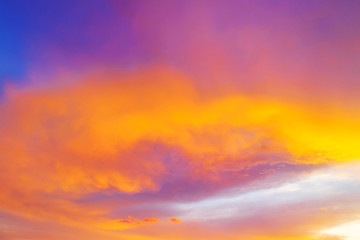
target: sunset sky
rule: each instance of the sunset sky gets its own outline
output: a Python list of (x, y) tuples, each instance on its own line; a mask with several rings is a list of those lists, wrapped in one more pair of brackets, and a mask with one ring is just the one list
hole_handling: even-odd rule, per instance
[(360, 240), (360, 1), (351, 0), (0, 0), (0, 240)]

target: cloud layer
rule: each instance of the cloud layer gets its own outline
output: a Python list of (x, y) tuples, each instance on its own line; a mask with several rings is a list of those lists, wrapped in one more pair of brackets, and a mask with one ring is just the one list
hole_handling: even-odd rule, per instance
[(10, 240), (20, 239), (53, 240), (61, 239), (114, 240), (192, 239), (227, 240), (334, 240), (354, 238), (360, 212), (359, 207), (360, 112), (359, 83), (359, 3), (352, 1), (271, 1), (201, 0), (197, 1), (109, 0), (17, 1), (0, 2), (0, 26), (7, 37), (1, 40), (0, 101), (0, 238)]

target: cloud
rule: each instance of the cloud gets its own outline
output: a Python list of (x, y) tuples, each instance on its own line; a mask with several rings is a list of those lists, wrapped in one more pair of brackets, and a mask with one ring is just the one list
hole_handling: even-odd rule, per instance
[[(32, 85), (21, 89), (8, 87), (6, 97), (0, 107), (0, 152), (3, 159), (0, 163), (2, 188), (0, 203), (4, 211), (35, 220), (50, 219), (66, 225), (92, 230), (125, 230), (128, 219), (118, 220), (120, 216), (136, 216), (137, 220), (151, 216), (157, 219), (167, 219), (179, 213), (170, 203), (186, 203), (201, 200), (235, 187), (248, 191), (251, 185), (259, 189), (260, 183), (272, 187), (305, 172), (330, 164), (351, 160), (357, 153), (357, 142), (353, 140), (358, 119), (354, 115), (351, 119), (342, 111), (341, 121), (348, 124), (338, 125), (339, 118), (326, 110), (319, 114), (313, 109), (302, 104), (294, 105), (273, 100), (247, 96), (242, 94), (230, 95), (215, 94), (203, 95), (197, 91), (192, 81), (182, 74), (159, 67), (132, 73), (92, 73), (76, 81), (64, 83), (54, 81), (47, 84)], [(149, 210), (148, 206), (157, 206), (158, 212)], [(334, 139), (343, 139), (342, 144), (337, 144)], [(153, 221), (149, 219), (129, 223)], [(142, 228), (144, 224), (134, 224)], [(326, 131), (331, 125), (332, 131)]]
[[(200, 239), (298, 240), (345, 239), (357, 231), (343, 226), (359, 218), (359, 191), (360, 127), (358, 66), (359, 58), (359, 6), (355, 1), (344, 4), (339, 1), (306, 2), (300, 1), (198, 1), (133, 1), (129, 0), (87, 1), (71, 1), (7, 2), (1, 6), (8, 24), (4, 48), (7, 65), (0, 76), (0, 101), (0, 239), (62, 240), (66, 239), (109, 240)], [(17, 79), (15, 85), (4, 83), (11, 75)]]
[(210, 229), (214, 230), (213, 234), (227, 232), (250, 239), (261, 239), (265, 237), (279, 239), (289, 237), (295, 238), (315, 239), (326, 234), (347, 237), (356, 236), (358, 226), (356, 222), (340, 225), (358, 219), (360, 209), (357, 203), (359, 199), (359, 182), (355, 173), (344, 179), (343, 174), (350, 171), (356, 172), (360, 165), (351, 163), (345, 165), (318, 169), (307, 175), (303, 175), (300, 179), (294, 179), (289, 183), (284, 183), (279, 186), (270, 188), (266, 187), (244, 193), (236, 189), (232, 189), (222, 194), (192, 203), (173, 205), (183, 214), (179, 215), (185, 222), (202, 223), (203, 231)]
[(147, 218), (147, 217), (142, 220), (139, 220), (139, 219), (128, 216), (128, 218), (126, 219), (118, 219), (117, 221), (122, 224), (139, 225), (145, 224), (148, 223), (155, 223), (159, 221), (159, 219), (153, 218)]
[(177, 218), (172, 217), (168, 220), (171, 222), (176, 223), (180, 223), (181, 221), (181, 219), (177, 219)]

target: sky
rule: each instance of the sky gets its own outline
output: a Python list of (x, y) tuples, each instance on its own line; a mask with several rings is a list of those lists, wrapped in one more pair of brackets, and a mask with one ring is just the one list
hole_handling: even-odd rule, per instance
[(358, 240), (360, 225), (360, 14), (360, 2), (353, 0), (181, 0), (0, 0), (0, 239), (7, 240), (203, 240)]

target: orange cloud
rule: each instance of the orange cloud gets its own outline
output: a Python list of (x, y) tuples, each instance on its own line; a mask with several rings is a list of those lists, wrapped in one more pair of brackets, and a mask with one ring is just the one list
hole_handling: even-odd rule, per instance
[(144, 220), (142, 221), (136, 218), (131, 218), (133, 217), (128, 216), (128, 219), (118, 219), (117, 221), (120, 223), (136, 225), (140, 225), (146, 223), (155, 223), (159, 221), (159, 219), (153, 218), (144, 218)]
[[(129, 196), (138, 194), (159, 193), (169, 183), (169, 179), (181, 179), (174, 191), (184, 192), (181, 185), (186, 181), (199, 183), (199, 188), (207, 182), (216, 182), (214, 188), (226, 187), (247, 180), (251, 167), (262, 166), (275, 166), (279, 164), (313, 164), (349, 161), (360, 157), (358, 136), (360, 132), (360, 116), (343, 109), (319, 108), (301, 103), (286, 103), (260, 97), (252, 97), (241, 94), (225, 95), (220, 92), (204, 96), (197, 92), (190, 80), (178, 73), (159, 69), (130, 74), (117, 73), (105, 75), (94, 75), (77, 82), (65, 84), (53, 83), (45, 87), (36, 85), (22, 89), (10, 88), (6, 90), (6, 99), (0, 106), (0, 124), (1, 183), (0, 204), (5, 211), (33, 219), (54, 219), (64, 224), (89, 228), (94, 225), (100, 229), (122, 229), (127, 222), (107, 215), (113, 210), (113, 205), (86, 205), (76, 202), (89, 195), (99, 193), (109, 196), (120, 193)], [(272, 174), (274, 167), (259, 171), (259, 178)], [(130, 223), (155, 222), (154, 218)]]
[(181, 221), (181, 219), (177, 219), (177, 218), (172, 217), (168, 220), (171, 222), (176, 223), (180, 223)]

